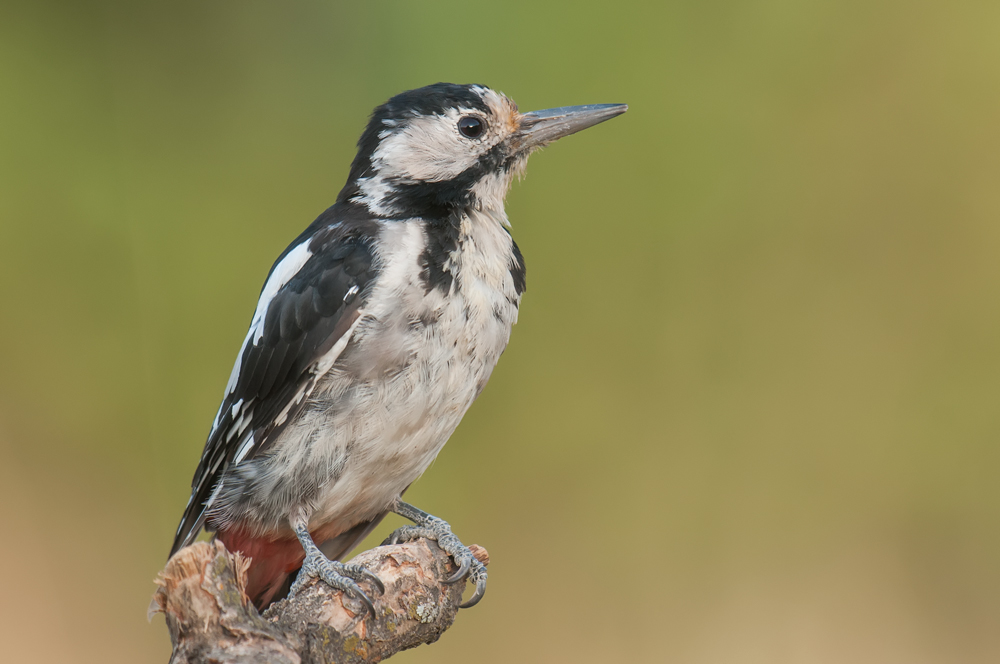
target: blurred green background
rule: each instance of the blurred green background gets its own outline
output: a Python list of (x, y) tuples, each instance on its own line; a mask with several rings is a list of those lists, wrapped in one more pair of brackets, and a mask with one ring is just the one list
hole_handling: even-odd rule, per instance
[(579, 103), (628, 102), (630, 113), (533, 156), (526, 181), (515, 185), (507, 208), (529, 268), (529, 288), (512, 342), (489, 387), (432, 468), (407, 496), (492, 552), (489, 594), (435, 645), (399, 655), (398, 662), (901, 662), (1000, 662), (1000, 222), (1000, 2), (788, 0), (573, 3), (264, 2), (247, 0), (159, 3), (10, 0), (0, 5), (0, 353), (0, 659), (7, 662), (166, 662), (170, 648), (162, 617), (147, 625), (144, 613), (188, 493), (189, 480), (271, 260), (336, 197), (369, 111), (394, 93), (441, 80), (484, 83), (510, 94), (524, 110)]

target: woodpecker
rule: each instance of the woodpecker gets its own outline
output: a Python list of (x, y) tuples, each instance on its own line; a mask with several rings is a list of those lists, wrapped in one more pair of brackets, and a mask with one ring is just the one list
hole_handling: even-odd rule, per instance
[(316, 578), (358, 600), (374, 616), (374, 604), (359, 582), (384, 593), (380, 580), (362, 567), (340, 562), (391, 511), (413, 522), (390, 535), (390, 544), (424, 536), (437, 541), (459, 567), (449, 583), (469, 578), (477, 588), (465, 607), (479, 602), (486, 589), (487, 571), (443, 521), (402, 501), (402, 494), (429, 466), (486, 384), (509, 339), (526, 285), (524, 260), (510, 233), (503, 202), (513, 179), (523, 173), (529, 153), (545, 144), (626, 112), (626, 104), (574, 106), (522, 113), (508, 97), (484, 86), (440, 83), (401, 93), (375, 109), (359, 141), (347, 182), (334, 202), (283, 251), (268, 274), (193, 479), (191, 495), (175, 536), (171, 556), (206, 529), (229, 548), (250, 558), (247, 593), (259, 610)]

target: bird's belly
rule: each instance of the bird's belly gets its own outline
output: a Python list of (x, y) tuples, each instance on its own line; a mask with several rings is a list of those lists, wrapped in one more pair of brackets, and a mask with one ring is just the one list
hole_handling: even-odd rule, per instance
[[(371, 435), (356, 438), (345, 445), (333, 436), (322, 443), (342, 450), (345, 455), (343, 466), (337, 477), (319, 490), (314, 501), (315, 511), (310, 521), (312, 528), (325, 527), (331, 534), (342, 532), (355, 524), (373, 518), (384, 511), (386, 507), (426, 470), (460, 422), (468, 405), (457, 405), (446, 408), (439, 405), (418, 415), (416, 411), (423, 405), (424, 398), (398, 400), (392, 404), (372, 404), (377, 407), (384, 406), (387, 411), (408, 411), (406, 421), (396, 426), (372, 427)], [(440, 394), (423, 395), (442, 404), (447, 396)], [(435, 387), (427, 386), (428, 393), (435, 392)]]
[(309, 430), (312, 452), (296, 473), (326, 477), (318, 482), (309, 504), (314, 508), (310, 526), (334, 534), (377, 516), (427, 469), (485, 385), (507, 343), (517, 307), (506, 300), (504, 315), (475, 315), (464, 296), (454, 297), (433, 313), (405, 314), (405, 309), (391, 320), (381, 320), (360, 332), (358, 344), (347, 350), (316, 391), (298, 428)]

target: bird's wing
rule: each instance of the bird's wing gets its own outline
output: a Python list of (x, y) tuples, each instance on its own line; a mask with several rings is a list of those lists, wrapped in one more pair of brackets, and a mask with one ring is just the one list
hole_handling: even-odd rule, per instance
[(202, 528), (220, 479), (229, 467), (265, 452), (287, 422), (294, 418), (311, 391), (317, 378), (326, 372), (347, 345), (378, 267), (372, 243), (377, 229), (368, 221), (323, 221), (336, 208), (331, 208), (296, 240), (274, 264), (262, 290), (250, 328), (243, 343), (192, 483), (192, 493), (175, 537), (171, 555), (194, 540)]

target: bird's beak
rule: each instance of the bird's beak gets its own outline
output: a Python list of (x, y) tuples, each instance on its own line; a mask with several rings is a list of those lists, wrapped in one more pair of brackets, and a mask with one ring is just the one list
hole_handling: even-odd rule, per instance
[(520, 116), (520, 126), (516, 133), (518, 151), (524, 151), (543, 146), (562, 137), (575, 133), (622, 114), (629, 108), (626, 104), (597, 104), (554, 108), (526, 113)]

